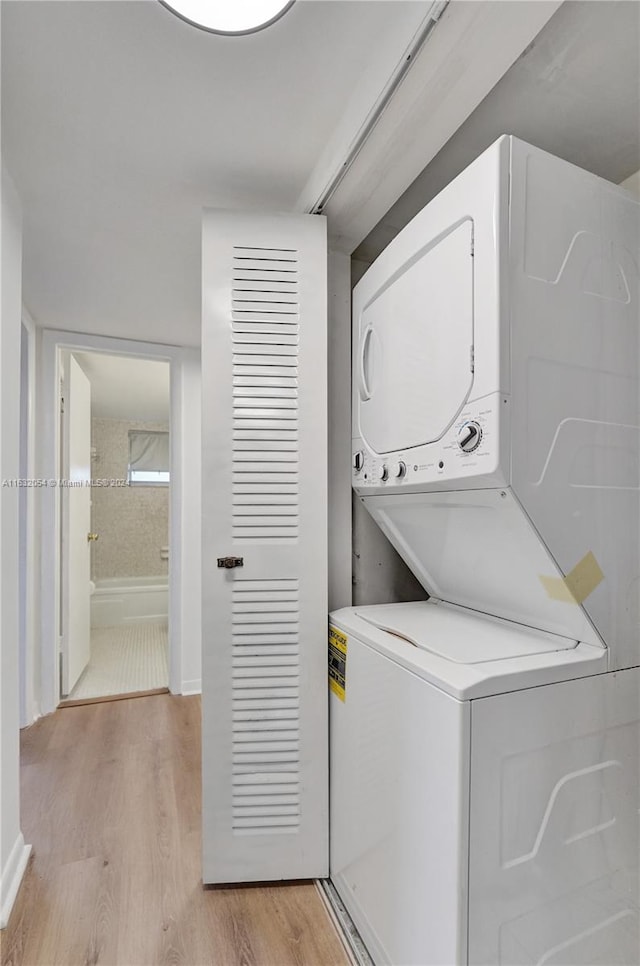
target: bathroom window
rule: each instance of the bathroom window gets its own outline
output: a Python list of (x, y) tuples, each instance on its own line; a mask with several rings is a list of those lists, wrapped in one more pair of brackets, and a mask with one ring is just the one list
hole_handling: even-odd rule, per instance
[(147, 485), (168, 485), (170, 481), (170, 463), (169, 432), (134, 430), (129, 430), (129, 453), (128, 480), (130, 484)]

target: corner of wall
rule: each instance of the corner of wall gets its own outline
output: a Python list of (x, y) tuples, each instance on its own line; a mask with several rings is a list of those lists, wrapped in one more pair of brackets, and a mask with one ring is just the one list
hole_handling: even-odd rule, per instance
[(187, 680), (182, 682), (181, 691), (181, 696), (188, 696), (201, 694), (201, 679), (196, 679), (192, 680)]
[[(0, 562), (0, 910), (2, 925), (7, 921), (25, 869), (29, 850), (20, 831), (19, 738), (19, 579), (18, 487), (3, 486), (0, 492), (0, 524), (2, 531)], [(20, 411), (16, 404), (20, 391), (20, 357), (22, 306), (22, 217), (19, 196), (3, 163), (1, 187), (1, 225), (2, 243), (1, 262), (0, 395), (0, 476), (4, 479), (17, 479), (20, 475)]]
[(622, 182), (620, 186), (624, 188), (640, 200), (640, 169)]

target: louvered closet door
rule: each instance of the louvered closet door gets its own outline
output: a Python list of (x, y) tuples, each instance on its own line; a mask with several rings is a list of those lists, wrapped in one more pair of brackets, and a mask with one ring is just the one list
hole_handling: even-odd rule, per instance
[[(203, 814), (204, 882), (221, 883), (325, 876), (328, 870), (327, 683), (326, 648), (327, 600), (327, 517), (326, 224), (324, 218), (305, 215), (262, 215), (206, 210), (203, 225), (203, 322), (202, 345), (203, 417)], [(219, 569), (217, 557), (243, 557), (243, 566)]]

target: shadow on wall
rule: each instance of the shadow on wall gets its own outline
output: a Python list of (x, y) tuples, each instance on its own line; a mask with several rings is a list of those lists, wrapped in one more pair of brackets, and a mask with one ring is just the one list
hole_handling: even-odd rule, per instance
[(428, 594), (395, 550), (358, 498), (353, 494), (353, 528), (354, 532), (353, 555), (353, 605), (359, 605), (424, 600), (428, 598)]

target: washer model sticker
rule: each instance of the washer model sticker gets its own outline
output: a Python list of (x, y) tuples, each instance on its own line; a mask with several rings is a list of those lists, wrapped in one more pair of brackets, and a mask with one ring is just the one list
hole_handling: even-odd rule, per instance
[(331, 691), (342, 701), (345, 702), (346, 692), (346, 669), (347, 647), (347, 636), (330, 625), (329, 630), (329, 683)]

